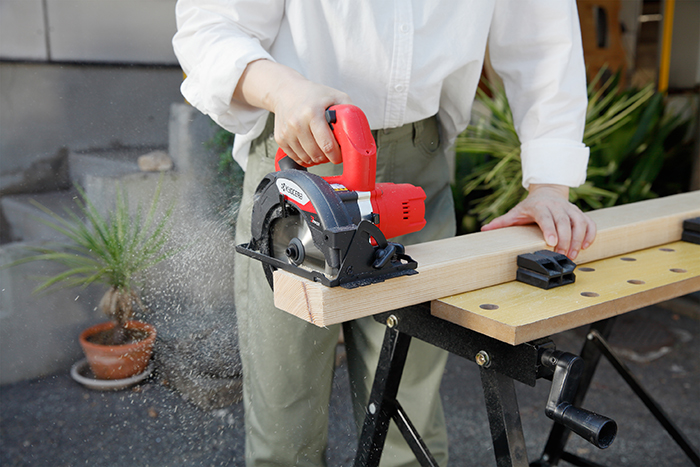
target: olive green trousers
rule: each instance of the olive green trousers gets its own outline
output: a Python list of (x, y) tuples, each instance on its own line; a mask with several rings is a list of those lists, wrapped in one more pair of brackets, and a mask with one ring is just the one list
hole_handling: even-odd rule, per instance
[[(325, 466), (328, 441), (328, 411), (340, 325), (320, 328), (274, 307), (272, 293), (259, 262), (238, 254), (235, 265), (235, 288), (240, 350), (243, 366), (247, 466)], [(374, 131), (378, 149), (377, 182), (413, 183), (426, 191), (426, 228), (395, 240), (405, 245), (454, 236), (456, 229), (448, 166), (439, 138), (437, 120), (432, 118), (395, 129)], [(447, 464), (447, 437), (439, 388), (448, 353), (415, 338), (411, 344), (398, 395), (399, 400), (440, 465)], [(354, 416), (360, 433), (386, 327), (368, 317), (343, 324)], [(243, 193), (236, 231), (236, 243), (249, 242), (253, 194), (259, 181), (274, 169), (274, 158), (277, 146), (272, 136), (272, 118), (267, 129), (252, 145), (245, 177)], [(417, 461), (396, 426), (392, 422), (382, 457), (381, 466), (418, 466)], [(311, 170), (322, 175), (337, 174), (343, 167), (326, 164)], [(371, 288), (361, 289), (354, 293), (371, 293)]]

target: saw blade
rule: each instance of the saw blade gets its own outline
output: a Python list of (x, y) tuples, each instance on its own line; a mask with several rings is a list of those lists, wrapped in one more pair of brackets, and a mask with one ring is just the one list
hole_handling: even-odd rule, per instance
[(288, 206), (286, 210), (286, 216), (282, 215), (270, 221), (270, 256), (296, 266), (323, 273), (330, 278), (334, 278), (337, 274), (337, 270), (332, 270), (327, 264), (323, 252), (314, 244), (312, 233), (306, 221), (299, 211)]

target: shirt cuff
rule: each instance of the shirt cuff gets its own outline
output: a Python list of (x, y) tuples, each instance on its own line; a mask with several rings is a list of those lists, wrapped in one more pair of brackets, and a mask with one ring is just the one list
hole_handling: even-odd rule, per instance
[(521, 144), (521, 156), (523, 176), (522, 185), (527, 189), (530, 184), (557, 184), (572, 187), (577, 187), (585, 183), (589, 156), (589, 149), (584, 144), (562, 139), (537, 139)]
[[(248, 64), (259, 59), (267, 59), (273, 61), (272, 57), (259, 47), (253, 47), (249, 44), (249, 51), (233, 60), (205, 59), (189, 73), (181, 86), (181, 91), (185, 98), (194, 106), (211, 117), (226, 129), (234, 133), (245, 133), (249, 131), (264, 111), (245, 104), (232, 102), (233, 93), (243, 72)], [(227, 56), (222, 52), (220, 56)]]

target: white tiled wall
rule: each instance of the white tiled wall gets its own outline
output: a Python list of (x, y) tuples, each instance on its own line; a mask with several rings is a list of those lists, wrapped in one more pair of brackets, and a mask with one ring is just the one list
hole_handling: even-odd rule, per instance
[[(88, 62), (114, 62), (164, 64), (177, 64), (172, 50), (171, 39), (176, 30), (174, 10), (176, 0), (0, 0), (0, 58)], [(44, 27), (44, 23), (48, 24), (48, 33)]]

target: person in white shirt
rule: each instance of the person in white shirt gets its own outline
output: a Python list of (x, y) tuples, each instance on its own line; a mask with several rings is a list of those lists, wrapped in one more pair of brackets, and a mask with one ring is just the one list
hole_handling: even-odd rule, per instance
[[(589, 152), (582, 142), (587, 102), (585, 72), (575, 0), (384, 0), (380, 1), (290, 0), (179, 0), (176, 8), (178, 31), (173, 40), (174, 50), (187, 76), (181, 88), (186, 100), (236, 136), (233, 156), (247, 172), (237, 230), (237, 241), (249, 241), (252, 193), (261, 177), (273, 170), (271, 161), (278, 146), (297, 162), (329, 162), (317, 170), (331, 172), (342, 157), (323, 114), (330, 105), (352, 103), (365, 112), (378, 144), (378, 175), (387, 181), (413, 183), (426, 189), (427, 229), (399, 240), (407, 244), (454, 235), (455, 227), (445, 150), (467, 126), (488, 43), (492, 65), (504, 82), (520, 140), (524, 187), (530, 192), (527, 198), (510, 212), (484, 226), (483, 230), (537, 222), (548, 245), (573, 259), (595, 239), (595, 223), (567, 200), (569, 188), (584, 183)], [(324, 465), (327, 440), (327, 412), (338, 326), (323, 330), (275, 309), (260, 266), (238, 256), (236, 263), (236, 306), (244, 374), (246, 433), (246, 458), (248, 465)], [(447, 355), (427, 344), (414, 340), (398, 397), (441, 466), (447, 461), (447, 442), (438, 388)], [(356, 422), (361, 425), (384, 328), (369, 318), (344, 324)], [(413, 456), (395, 427), (389, 434), (381, 465), (411, 465)]]

